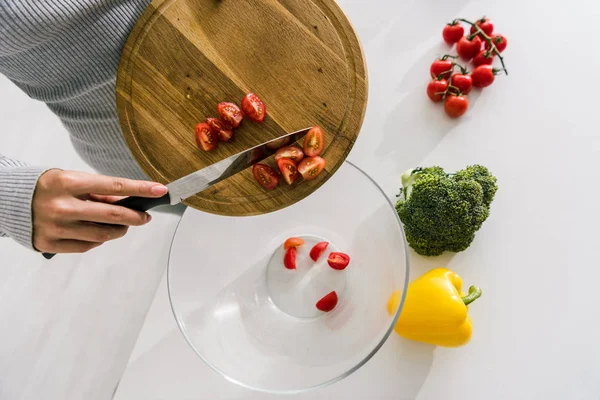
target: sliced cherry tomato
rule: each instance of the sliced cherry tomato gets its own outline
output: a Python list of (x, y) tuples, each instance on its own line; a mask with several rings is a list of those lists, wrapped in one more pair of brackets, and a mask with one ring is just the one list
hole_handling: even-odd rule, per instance
[[(494, 27), (493, 22), (488, 18), (484, 17), (477, 21), (476, 20), (476, 25), (488, 36), (492, 35)], [(471, 26), (470, 33), (473, 34), (476, 30), (475, 26)]]
[(221, 120), (217, 118), (206, 118), (206, 122), (209, 126), (212, 132), (217, 135), (220, 141), (226, 142), (231, 138), (233, 134), (231, 126), (230, 126)]
[(255, 164), (252, 169), (253, 174), (255, 179), (261, 186), (268, 190), (272, 190), (278, 185), (279, 179), (277, 175), (273, 169), (267, 165), (263, 164)]
[(320, 242), (316, 244), (315, 244), (311, 250), (310, 251), (310, 255), (309, 253), (311, 259), (316, 262), (324, 251), (326, 250), (329, 244), (328, 242)]
[(304, 244), (304, 240), (300, 238), (296, 237), (290, 237), (292, 238), (288, 238), (284, 243), (284, 250), (286, 250), (286, 251), (291, 248), (301, 246)]
[(458, 88), (461, 94), (465, 95), (471, 92), (473, 85), (472, 79), (470, 75), (458, 74), (454, 74), (451, 79), (451, 83), (454, 87)]
[(248, 93), (242, 100), (241, 104), (243, 112), (250, 119), (255, 122), (262, 122), (266, 115), (266, 107), (262, 100), (254, 93)]
[(476, 35), (471, 41), (465, 36), (458, 41), (456, 48), (457, 54), (462, 58), (466, 60), (470, 60), (480, 51), (482, 44), (481, 39)]
[(447, 24), (444, 28), (442, 33), (444, 41), (450, 45), (457, 43), (464, 34), (464, 29), (461, 24), (457, 22), (452, 22), (454, 23)]
[(328, 257), (328, 263), (331, 268), (338, 270), (342, 270), (346, 268), (350, 262), (350, 259), (348, 255), (344, 253), (338, 252), (331, 252)]
[(492, 84), (495, 78), (495, 72), (492, 66), (488, 65), (483, 65), (474, 69), (471, 75), (473, 82), (473, 86), (477, 88), (483, 88), (488, 86)]
[(454, 62), (451, 60), (444, 60), (438, 59), (433, 62), (430, 67), (430, 74), (433, 79), (438, 79), (442, 78), (444, 79), (448, 79), (452, 73), (454, 65)]
[(336, 292), (332, 291), (319, 300), (316, 304), (316, 308), (321, 311), (326, 312), (333, 310), (336, 306), (338, 302), (338, 297)]
[(285, 158), (281, 158), (276, 161), (279, 169), (286, 183), (290, 185), (298, 179), (300, 175), (297, 168), (295, 163), (290, 159)]
[(223, 102), (218, 104), (217, 109), (218, 107), (218, 112), (222, 120), (227, 123), (233, 128), (237, 128), (240, 124), (243, 118), (242, 112), (238, 106), (232, 103), (228, 102)]
[(430, 81), (427, 87), (427, 94), (430, 99), (434, 102), (441, 102), (444, 93), (448, 87), (448, 81), (443, 79), (441, 80), (434, 80)]
[(493, 62), (494, 54), (490, 52), (488, 54), (488, 50), (481, 50), (473, 59), (472, 61), (475, 67), (482, 65), (491, 65)]
[(467, 110), (468, 106), (468, 100), (466, 96), (459, 96), (454, 94), (450, 94), (446, 99), (444, 106), (445, 111), (448, 116), (455, 118), (462, 116)]
[(311, 128), (307, 134), (304, 141), (304, 154), (309, 157), (318, 156), (322, 153), (324, 146), (324, 135), (322, 129), (318, 126), (314, 126), (316, 127)]
[(292, 145), (293, 146), (288, 146), (281, 148), (276, 152), (275, 156), (275, 160), (278, 160), (282, 158), (287, 158), (291, 160), (296, 163), (299, 163), (304, 157), (303, 151), (299, 147)]
[(288, 269), (296, 269), (296, 261), (297, 251), (296, 247), (292, 247), (288, 249), (287, 249), (284, 256), (284, 266)]
[(309, 157), (305, 158), (300, 162), (298, 166), (298, 170), (304, 179), (308, 180), (315, 179), (322, 171), (326, 165), (326, 161), (322, 158), (318, 156), (313, 157)]
[[(507, 46), (507, 38), (500, 34), (495, 34), (490, 36), (493, 43), (499, 52), (502, 52)], [(487, 49), (491, 48), (490, 44), (486, 41), (485, 44), (485, 48)]]
[(210, 151), (216, 148), (219, 140), (218, 135), (213, 133), (208, 124), (203, 122), (196, 125), (195, 132), (195, 136), (198, 147), (206, 151)]

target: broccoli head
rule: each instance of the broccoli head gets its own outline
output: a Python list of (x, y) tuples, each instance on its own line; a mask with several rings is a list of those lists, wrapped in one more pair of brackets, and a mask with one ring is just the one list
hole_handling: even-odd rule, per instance
[(402, 177), (403, 188), (396, 209), (403, 223), (407, 240), (410, 245), (417, 253), (428, 256), (440, 255), (445, 251), (459, 252), (467, 249), (474, 239), (475, 235), (489, 215), (489, 207), (497, 190), (496, 179), (485, 167), (475, 165), (466, 168), (454, 174), (446, 174), (441, 167), (419, 168), (407, 171)]

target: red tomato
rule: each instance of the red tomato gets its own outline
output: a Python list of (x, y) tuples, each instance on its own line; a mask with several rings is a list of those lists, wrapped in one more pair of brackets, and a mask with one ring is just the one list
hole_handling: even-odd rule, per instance
[(309, 180), (316, 178), (322, 171), (326, 165), (326, 161), (322, 158), (318, 156), (304, 158), (299, 164), (298, 169), (299, 173), (303, 176), (304, 179)]
[(227, 123), (233, 128), (237, 128), (241, 122), (243, 118), (242, 112), (238, 106), (232, 103), (228, 102), (223, 102), (218, 104), (217, 109), (218, 107), (218, 112), (222, 120)]
[(335, 291), (332, 291), (319, 300), (316, 304), (316, 308), (321, 311), (326, 312), (328, 312), (334, 309), (338, 302), (338, 297)]
[[(482, 18), (476, 22), (476, 24), (486, 35), (490, 36), (493, 32), (494, 26), (491, 20), (487, 18)], [(475, 26), (471, 26), (470, 33), (473, 34), (476, 30)]]
[(297, 163), (301, 161), (304, 157), (303, 151), (299, 147), (292, 145), (293, 146), (288, 146), (281, 148), (276, 152), (275, 156), (275, 160), (278, 160), (282, 158), (287, 158)]
[(294, 247), (290, 247), (292, 248), (287, 249), (284, 256), (284, 266), (288, 269), (292, 269), (290, 270), (296, 269), (296, 261), (297, 249)]
[[(507, 44), (507, 40), (503, 35), (499, 34), (495, 34), (490, 36), (493, 43), (496, 47), (499, 52), (501, 52), (506, 48)], [(485, 44), (485, 48), (487, 49), (491, 48), (490, 44), (486, 41)]]
[(202, 149), (206, 151), (210, 151), (216, 148), (219, 140), (218, 135), (213, 133), (210, 128), (208, 124), (203, 122), (196, 125), (195, 131), (195, 135), (197, 146)]
[(268, 190), (272, 190), (278, 185), (279, 179), (277, 175), (273, 169), (267, 165), (261, 164), (255, 164), (252, 169), (254, 177), (259, 184)]
[(331, 253), (330, 253), (327, 260), (330, 267), (337, 270), (341, 270), (345, 269), (348, 265), (350, 261), (350, 259), (348, 255), (344, 253), (338, 252), (333, 252)]
[(473, 86), (477, 88), (483, 88), (488, 86), (492, 84), (495, 78), (495, 75), (493, 67), (489, 65), (483, 65), (474, 69), (471, 75), (473, 82)]
[(437, 79), (441, 78), (445, 79), (449, 78), (452, 72), (454, 64), (452, 60), (442, 60), (438, 59), (433, 62), (430, 67), (430, 74), (433, 79)]
[(324, 251), (325, 251), (328, 246), (329, 242), (320, 242), (316, 244), (315, 244), (311, 250), (310, 251), (310, 255), (309, 253), (311, 259), (316, 262)]
[(289, 186), (296, 181), (300, 175), (297, 168), (295, 163), (291, 160), (286, 158), (281, 158), (276, 161), (278, 167), (284, 179)]
[(217, 118), (207, 118), (206, 121), (210, 128), (212, 133), (217, 135), (220, 141), (226, 142), (231, 138), (233, 133), (231, 127), (219, 119)]
[(290, 237), (292, 238), (288, 238), (284, 243), (284, 250), (286, 250), (286, 251), (291, 248), (300, 246), (304, 244), (304, 240), (300, 238), (296, 237)]
[(455, 87), (459, 90), (461, 94), (465, 95), (471, 92), (473, 85), (472, 77), (470, 75), (458, 74), (454, 74), (451, 79), (451, 85)]
[(430, 99), (434, 102), (440, 102), (445, 92), (448, 87), (448, 81), (443, 79), (441, 80), (434, 80), (430, 81), (427, 87), (427, 94)]
[(254, 93), (248, 93), (242, 100), (241, 106), (244, 114), (254, 122), (262, 122), (266, 115), (266, 107), (262, 100)]
[(309, 157), (318, 156), (322, 153), (324, 146), (324, 135), (322, 130), (319, 126), (315, 126), (309, 130), (304, 140), (304, 144), (303, 146), (304, 150), (304, 154)]
[(456, 49), (457, 53), (461, 58), (466, 60), (470, 60), (480, 51), (482, 43), (481, 39), (477, 36), (470, 40), (465, 36), (458, 41)]
[(481, 50), (473, 59), (472, 61), (475, 67), (482, 65), (490, 65), (494, 62), (493, 61), (494, 54), (490, 52), (489, 54), (487, 50)]
[(467, 110), (468, 106), (468, 100), (466, 96), (459, 96), (454, 94), (450, 94), (446, 99), (444, 106), (445, 111), (448, 116), (455, 118), (462, 116)]
[(455, 23), (447, 24), (444, 28), (442, 33), (444, 41), (450, 45), (455, 43), (459, 41), (464, 34), (464, 27), (457, 22)]

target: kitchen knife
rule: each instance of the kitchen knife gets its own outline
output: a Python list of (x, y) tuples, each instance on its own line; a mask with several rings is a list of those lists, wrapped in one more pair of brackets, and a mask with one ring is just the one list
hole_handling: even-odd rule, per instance
[[(143, 212), (161, 205), (175, 205), (221, 181), (230, 177), (263, 160), (276, 152), (280, 148), (302, 139), (311, 128), (306, 128), (302, 130), (287, 134), (234, 155), (199, 170), (165, 185), (168, 189), (168, 193), (159, 198), (149, 198), (133, 196), (125, 198), (112, 204)], [(42, 253), (46, 259), (50, 259), (56, 254)]]

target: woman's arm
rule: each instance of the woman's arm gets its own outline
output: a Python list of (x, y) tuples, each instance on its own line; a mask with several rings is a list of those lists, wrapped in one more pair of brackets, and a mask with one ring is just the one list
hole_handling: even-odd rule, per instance
[(9, 236), (21, 244), (33, 250), (32, 237), (32, 201), (37, 182), (41, 174), (45, 172), (48, 168), (38, 167), (31, 167), (20, 161), (10, 159), (0, 154), (0, 236)]

